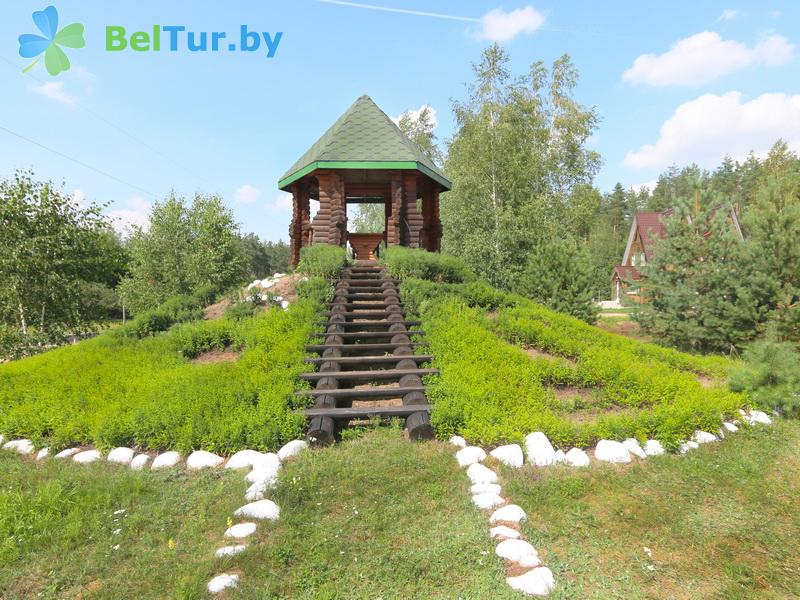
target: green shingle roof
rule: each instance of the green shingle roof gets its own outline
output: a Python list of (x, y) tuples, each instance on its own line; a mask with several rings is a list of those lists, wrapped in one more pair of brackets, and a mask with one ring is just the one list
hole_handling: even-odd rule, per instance
[(397, 126), (374, 102), (368, 95), (362, 95), (347, 110), (280, 179), (279, 188), (283, 189), (300, 178), (318, 168), (352, 169), (416, 169), (438, 182), (446, 189), (451, 189), (452, 185), (439, 169)]

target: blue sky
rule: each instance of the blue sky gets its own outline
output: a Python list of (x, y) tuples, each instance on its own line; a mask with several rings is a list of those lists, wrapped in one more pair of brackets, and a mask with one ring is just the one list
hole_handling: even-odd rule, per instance
[[(107, 211), (121, 224), (143, 221), (151, 204), (172, 190), (187, 197), (198, 191), (221, 194), (243, 227), (268, 239), (286, 239), (291, 210), (276, 180), (359, 95), (367, 92), (391, 117), (427, 103), (436, 110), (440, 141), (453, 135), (451, 99), (463, 97), (471, 66), (491, 40), (499, 40), (511, 55), (515, 72), (523, 72), (530, 63), (569, 54), (582, 75), (576, 94), (582, 103), (596, 107), (603, 120), (591, 143), (605, 161), (596, 183), (605, 192), (618, 180), (627, 186), (646, 184), (672, 163), (714, 166), (727, 151), (740, 158), (751, 148), (762, 155), (778, 136), (800, 150), (800, 69), (798, 59), (800, 4), (793, 2), (555, 2), (368, 0), (361, 6), (315, 0), (226, 2), (137, 0), (101, 3), (64, 0), (55, 3), (62, 27), (77, 20), (85, 24), (86, 48), (66, 50), (73, 68), (52, 78), (41, 63), (24, 76), (20, 71), (32, 61), (19, 57), (18, 35), (37, 32), (30, 13), (44, 9), (49, 2), (7, 1), (0, 10), (0, 176), (9, 176), (15, 169), (33, 167), (41, 177), (65, 182), (65, 190), (87, 200), (110, 204)], [(222, 31), (238, 39), (239, 27), (284, 34), (272, 59), (264, 52), (188, 52), (183, 43), (178, 52), (105, 51), (105, 26), (118, 25), (129, 31), (151, 31), (154, 25), (185, 25), (188, 31)]]

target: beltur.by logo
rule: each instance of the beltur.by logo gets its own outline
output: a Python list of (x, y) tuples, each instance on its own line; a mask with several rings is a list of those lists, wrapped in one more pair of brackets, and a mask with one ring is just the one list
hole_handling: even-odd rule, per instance
[(33, 62), (24, 69), (23, 74), (36, 66), (44, 53), (45, 67), (50, 75), (55, 76), (71, 67), (69, 59), (61, 47), (76, 48), (81, 48), (85, 47), (84, 32), (84, 25), (80, 23), (72, 23), (58, 31), (58, 12), (54, 6), (49, 6), (43, 10), (33, 12), (32, 19), (42, 35), (32, 34), (24, 34), (19, 36), (19, 55), (24, 58), (36, 58)]
[(226, 32), (187, 31), (186, 26), (174, 25), (153, 25), (152, 31), (136, 31), (128, 35), (124, 26), (106, 26), (105, 47), (106, 51), (122, 51), (129, 49), (139, 52), (151, 51), (158, 52), (164, 49), (173, 52), (185, 49), (191, 52), (206, 52), (231, 51), (256, 52), (263, 45), (267, 58), (274, 58), (284, 32), (279, 31), (272, 33), (268, 32), (250, 31), (247, 25), (241, 25), (237, 36), (229, 38)]

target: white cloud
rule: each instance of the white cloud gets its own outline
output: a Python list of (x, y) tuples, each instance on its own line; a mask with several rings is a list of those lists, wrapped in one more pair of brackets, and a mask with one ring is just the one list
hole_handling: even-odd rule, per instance
[(418, 119), (423, 110), (427, 108), (429, 110), (429, 114), (434, 130), (438, 125), (437, 110), (428, 104), (423, 104), (416, 110), (413, 109), (406, 111), (395, 117), (390, 117), (393, 122), (398, 125), (400, 120), (404, 115), (409, 115), (413, 121), (414, 120)]
[(674, 44), (670, 50), (660, 55), (644, 54), (637, 57), (632, 66), (623, 73), (623, 80), (633, 83), (639, 83), (660, 87), (672, 85), (692, 86), (712, 82), (727, 74), (758, 64), (771, 67), (780, 65), (792, 60), (794, 48), (783, 35), (774, 34), (762, 40), (752, 48), (732, 40), (724, 40), (715, 32), (705, 31), (680, 40)]
[(730, 21), (734, 20), (741, 15), (741, 11), (737, 9), (725, 9), (717, 19), (717, 21)]
[(125, 236), (130, 234), (133, 226), (140, 227), (146, 230), (149, 228), (149, 216), (152, 205), (139, 196), (132, 196), (127, 203), (127, 208), (113, 210), (108, 212), (108, 216), (111, 220), (115, 230), (121, 235)]
[(259, 189), (254, 186), (246, 184), (239, 187), (234, 194), (235, 200), (240, 203), (247, 204), (253, 203), (261, 197), (262, 193)]
[(291, 194), (287, 193), (282, 193), (273, 200), (265, 205), (265, 209), (269, 211), (287, 212), (291, 213), (293, 209), (293, 198)]
[(498, 8), (490, 11), (481, 17), (481, 29), (478, 33), (478, 38), (499, 42), (509, 41), (521, 33), (532, 33), (539, 29), (545, 22), (545, 16), (530, 5), (523, 8), (506, 12)]
[(70, 94), (63, 90), (64, 83), (60, 81), (58, 82), (45, 82), (37, 86), (33, 86), (32, 90), (39, 94), (62, 103), (71, 105), (76, 103), (76, 98)]
[(751, 150), (758, 155), (764, 155), (779, 138), (784, 139), (792, 149), (800, 150), (800, 95), (789, 95), (781, 93), (766, 93), (748, 101), (743, 101), (741, 92), (732, 91), (722, 95), (706, 94), (680, 105), (673, 114), (661, 127), (659, 138), (654, 144), (645, 144), (637, 150), (628, 152), (623, 161), (624, 166), (637, 169), (652, 168), (663, 168), (673, 163), (684, 164), (695, 162), (704, 167), (714, 167), (727, 154), (738, 160), (744, 159)]

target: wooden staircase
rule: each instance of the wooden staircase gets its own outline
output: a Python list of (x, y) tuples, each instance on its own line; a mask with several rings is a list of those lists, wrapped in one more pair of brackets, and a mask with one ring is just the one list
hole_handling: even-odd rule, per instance
[(297, 392), (314, 397), (314, 407), (303, 411), (309, 419), (308, 437), (315, 444), (329, 444), (333, 442), (338, 428), (345, 426), (351, 421), (373, 417), (405, 417), (407, 432), (412, 439), (431, 439), (434, 434), (429, 417), (430, 409), (422, 377), (438, 371), (420, 366), (433, 358), (427, 354), (414, 354), (414, 348), (426, 345), (421, 341), (424, 331), (410, 328), (422, 325), (419, 321), (407, 320), (397, 287), (397, 281), (389, 278), (384, 268), (371, 261), (360, 261), (354, 266), (345, 268), (335, 287), (335, 294), (328, 311), (323, 313), (327, 320), (318, 324), (325, 326), (325, 331), (317, 334), (318, 342), (307, 346), (307, 350), (320, 356), (305, 359), (317, 369), (300, 377), (312, 383), (314, 389)]

